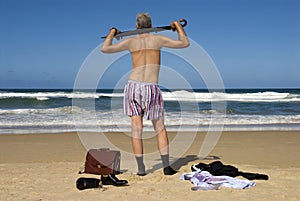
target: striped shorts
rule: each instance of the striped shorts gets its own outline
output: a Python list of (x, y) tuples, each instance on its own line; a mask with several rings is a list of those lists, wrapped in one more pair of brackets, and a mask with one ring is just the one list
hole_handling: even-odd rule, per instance
[(129, 80), (125, 86), (124, 91), (124, 100), (123, 104), (124, 110), (124, 114), (130, 116), (140, 116), (144, 117), (148, 120), (155, 120), (163, 118), (164, 114), (164, 105), (162, 95), (158, 85), (159, 84), (153, 83), (144, 82)]

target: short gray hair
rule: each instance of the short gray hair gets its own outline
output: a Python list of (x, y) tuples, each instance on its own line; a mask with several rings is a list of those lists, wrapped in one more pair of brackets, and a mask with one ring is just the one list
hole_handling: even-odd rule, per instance
[(137, 13), (136, 20), (137, 28), (150, 28), (152, 23), (151, 20), (151, 18), (149, 14), (147, 13), (139, 13), (138, 15)]

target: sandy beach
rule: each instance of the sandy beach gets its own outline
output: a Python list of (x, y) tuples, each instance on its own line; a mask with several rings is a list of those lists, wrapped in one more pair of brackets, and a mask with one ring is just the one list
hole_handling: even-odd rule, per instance
[[(145, 159), (148, 174), (143, 177), (136, 176), (136, 163), (131, 153), (130, 137), (121, 133), (106, 133), (107, 139), (121, 151), (121, 170), (125, 173), (118, 175), (118, 178), (128, 180), (129, 186), (124, 187), (106, 186), (102, 188), (79, 191), (74, 184), (78, 177), (89, 177), (100, 178), (96, 175), (78, 173), (85, 160), (86, 149), (82, 144), (77, 133), (35, 134), (0, 134), (0, 200), (93, 200), (172, 200), (254, 200), (258, 201), (269, 200), (275, 201), (289, 200), (300, 200), (300, 131), (250, 131), (248, 132), (224, 132), (213, 150), (205, 160), (201, 160), (197, 157), (202, 142), (206, 133), (197, 133), (196, 137), (188, 148), (173, 165), (180, 172), (172, 176), (164, 176), (160, 164), (159, 154), (155, 152), (156, 148), (156, 138), (152, 137), (144, 141), (145, 153), (155, 153)], [(180, 174), (190, 171), (191, 166), (200, 162), (209, 163), (216, 160), (220, 160), (225, 164), (234, 165), (242, 171), (265, 174), (269, 176), (269, 181), (255, 180), (256, 186), (243, 190), (239, 190), (222, 187), (218, 190), (204, 191), (191, 191), (192, 184), (188, 181), (179, 180)], [(170, 142), (177, 135), (187, 135), (190, 133), (179, 133), (169, 132)], [(179, 146), (170, 146), (170, 156), (178, 152)]]

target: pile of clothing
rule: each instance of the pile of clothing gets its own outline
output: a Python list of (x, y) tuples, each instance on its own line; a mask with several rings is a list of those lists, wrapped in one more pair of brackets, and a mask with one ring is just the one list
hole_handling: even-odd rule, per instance
[[(243, 172), (239, 171), (236, 167), (229, 165), (224, 165), (221, 161), (216, 161), (209, 164), (200, 163), (191, 167), (192, 172), (186, 173), (181, 175), (180, 178), (182, 180), (189, 180), (195, 185), (190, 189), (195, 190), (217, 190), (220, 186), (238, 189), (246, 189), (256, 185), (256, 182), (250, 181), (255, 179), (260, 180), (268, 180), (268, 175), (261, 174), (255, 173)], [(247, 179), (234, 178), (234, 177), (241, 176)]]

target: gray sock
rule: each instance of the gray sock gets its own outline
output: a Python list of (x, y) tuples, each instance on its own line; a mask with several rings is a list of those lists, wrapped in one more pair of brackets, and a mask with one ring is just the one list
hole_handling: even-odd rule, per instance
[(145, 166), (143, 160), (143, 156), (142, 156), (137, 157), (136, 155), (136, 159), (138, 167), (138, 174), (145, 174)]
[(161, 155), (161, 156), (163, 167), (164, 168), (169, 166), (169, 154), (165, 154), (167, 155)]

